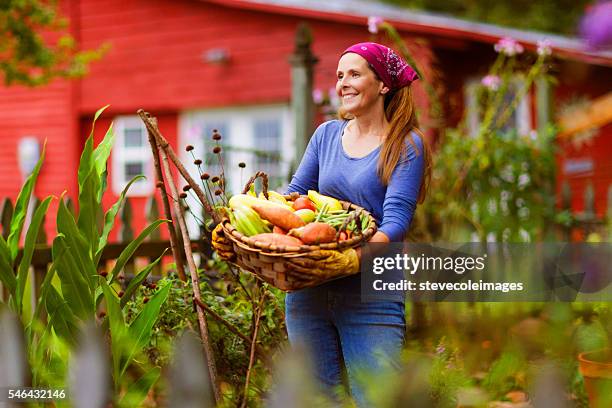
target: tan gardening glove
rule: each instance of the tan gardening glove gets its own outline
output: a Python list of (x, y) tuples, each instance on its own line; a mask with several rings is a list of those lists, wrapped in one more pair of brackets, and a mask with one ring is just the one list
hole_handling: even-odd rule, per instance
[(295, 271), (304, 273), (310, 275), (318, 275), (324, 277), (339, 275), (348, 275), (354, 273), (359, 272), (360, 268), (359, 258), (357, 252), (350, 248), (343, 251), (331, 250), (321, 250), (315, 255), (309, 258), (301, 258), (287, 259), (287, 261)]
[(221, 224), (218, 224), (212, 232), (212, 245), (213, 247), (221, 258), (227, 261), (235, 261), (236, 256), (233, 250), (233, 246), (230, 240), (226, 238)]

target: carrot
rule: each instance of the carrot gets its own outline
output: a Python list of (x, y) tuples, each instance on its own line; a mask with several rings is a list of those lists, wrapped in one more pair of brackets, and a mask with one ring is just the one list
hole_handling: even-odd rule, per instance
[(304, 244), (300, 239), (286, 235), (281, 234), (277, 233), (262, 233), (250, 237), (262, 243), (267, 243), (278, 246), (300, 246)]
[(305, 244), (315, 244), (332, 242), (335, 240), (336, 230), (327, 223), (319, 222), (312, 222), (303, 227), (293, 229), (288, 232), (288, 235), (297, 237), (302, 240)]
[(348, 235), (346, 231), (341, 231), (339, 237), (339, 241), (343, 241), (348, 239)]
[(260, 217), (287, 231), (294, 228), (298, 228), (305, 225), (303, 220), (298, 216), (294, 214), (291, 210), (283, 208), (274, 208), (255, 204), (251, 207), (258, 213)]

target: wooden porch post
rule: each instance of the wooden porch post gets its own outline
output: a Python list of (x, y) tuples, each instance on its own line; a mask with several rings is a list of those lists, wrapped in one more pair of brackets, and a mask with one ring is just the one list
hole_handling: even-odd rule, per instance
[(313, 69), (318, 60), (311, 52), (312, 37), (310, 29), (306, 23), (300, 23), (297, 28), (295, 40), (295, 48), (294, 53), (290, 56), (289, 61), (291, 65), (291, 100), (294, 124), (295, 126), (295, 155), (292, 166), (291, 173), (295, 171), (304, 153), (307, 144), (314, 129), (314, 106), (312, 98), (313, 82)]

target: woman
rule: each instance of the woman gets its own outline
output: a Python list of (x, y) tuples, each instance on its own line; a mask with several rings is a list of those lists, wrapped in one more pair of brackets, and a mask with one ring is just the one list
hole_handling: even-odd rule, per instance
[[(309, 189), (359, 205), (370, 211), (379, 222), (378, 231), (369, 242), (401, 242), (409, 227), (417, 204), (424, 200), (429, 178), (431, 157), (417, 124), (410, 85), (419, 76), (389, 47), (374, 43), (360, 43), (350, 47), (342, 54), (338, 64), (336, 91), (342, 102), (338, 120), (323, 123), (312, 136), (300, 165), (288, 188), (289, 192), (307, 193)], [(360, 275), (354, 275), (316, 287), (288, 293), (286, 297), (286, 322), (290, 342), (303, 344), (310, 352), (316, 374), (323, 385), (331, 389), (341, 384), (342, 367), (346, 366), (351, 393), (360, 407), (368, 405), (358, 373), (361, 369), (372, 373), (383, 365), (396, 365), (405, 335), (405, 309), (403, 296), (381, 302), (361, 303)], [(350, 249), (339, 256), (334, 250), (334, 261), (357, 271), (359, 253)]]
[[(309, 189), (362, 206), (378, 220), (378, 231), (369, 242), (401, 242), (409, 227), (417, 204), (424, 200), (429, 178), (431, 157), (429, 150), (417, 125), (410, 85), (419, 76), (392, 49), (376, 43), (360, 43), (350, 47), (342, 54), (338, 64), (336, 90), (342, 102), (338, 120), (329, 121), (318, 127), (311, 139), (298, 169), (287, 190), (305, 195)], [(383, 366), (396, 366), (405, 336), (405, 308), (403, 295), (387, 296), (384, 301), (366, 303), (361, 300), (360, 276), (356, 274), (315, 287), (289, 293), (286, 297), (286, 322), (290, 343), (303, 345), (309, 350), (317, 377), (328, 391), (342, 385), (342, 371), (346, 366), (351, 394), (360, 406), (368, 405), (359, 374), (362, 369), (372, 374)], [(329, 258), (317, 261), (355, 272), (359, 270), (359, 252), (351, 249), (343, 252), (322, 250)], [(213, 245), (221, 256), (229, 259), (233, 256), (231, 247), (222, 235), (222, 231), (218, 226), (213, 232)]]

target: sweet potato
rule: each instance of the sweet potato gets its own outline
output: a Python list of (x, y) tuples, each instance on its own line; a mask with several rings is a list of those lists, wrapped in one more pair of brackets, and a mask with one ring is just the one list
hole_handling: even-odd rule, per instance
[(336, 230), (327, 223), (319, 222), (312, 222), (303, 227), (293, 229), (288, 232), (288, 235), (297, 237), (306, 244), (316, 244), (333, 242), (335, 240)]
[(300, 246), (304, 244), (300, 239), (293, 237), (281, 234), (275, 233), (262, 233), (252, 236), (251, 238), (263, 243), (269, 243), (273, 245), (280, 246)]
[(279, 227), (286, 231), (294, 228), (298, 228), (305, 225), (304, 221), (298, 216), (294, 214), (291, 210), (282, 208), (274, 208), (266, 206), (254, 205), (251, 207), (258, 213), (260, 217), (270, 222), (274, 225)]
[(286, 231), (279, 227), (275, 225), (274, 224), (272, 231), (274, 233), (283, 234), (281, 235), (286, 235)]

